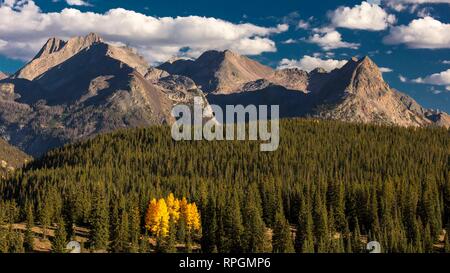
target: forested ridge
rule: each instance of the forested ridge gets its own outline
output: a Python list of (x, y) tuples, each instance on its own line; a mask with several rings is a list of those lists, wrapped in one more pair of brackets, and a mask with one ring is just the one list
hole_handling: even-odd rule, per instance
[[(86, 249), (118, 252), (179, 251), (230, 252), (365, 252), (365, 242), (375, 240), (381, 242), (383, 252), (433, 252), (450, 251), (449, 239), (444, 230), (450, 231), (450, 136), (448, 130), (440, 128), (419, 129), (353, 124), (331, 121), (297, 120), (283, 120), (280, 125), (281, 134), (279, 149), (275, 152), (259, 152), (259, 142), (239, 141), (172, 141), (169, 128), (164, 126), (120, 131), (98, 136), (86, 142), (69, 145), (52, 151), (0, 182), (0, 222), (4, 227), (0, 235), (0, 251), (22, 251), (30, 248), (32, 242), (29, 228), (23, 236), (6, 226), (11, 223), (26, 222), (28, 227), (35, 225), (57, 227), (52, 243), (54, 251), (61, 251), (74, 232), (73, 226), (85, 227), (90, 231)], [(151, 203), (169, 197), (171, 192), (178, 199), (195, 205), (201, 217), (201, 226), (195, 233), (190, 231), (185, 221), (174, 222), (167, 218), (166, 231), (153, 233), (148, 228), (146, 220)], [(199, 244), (199, 249), (191, 248)]]

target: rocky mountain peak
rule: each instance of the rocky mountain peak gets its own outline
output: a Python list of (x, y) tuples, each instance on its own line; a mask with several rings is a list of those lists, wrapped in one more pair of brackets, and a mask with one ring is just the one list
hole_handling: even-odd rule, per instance
[(98, 34), (94, 33), (91, 33), (85, 36), (74, 37), (69, 39), (67, 43), (70, 46), (76, 48), (85, 48), (97, 43), (101, 43), (104, 41), (103, 40)]
[(34, 58), (35, 59), (41, 58), (43, 56), (49, 55), (56, 52), (60, 50), (65, 46), (66, 42), (58, 38), (54, 37), (47, 40), (47, 41), (38, 53)]
[(217, 64), (219, 64), (224, 61), (228, 61), (230, 58), (234, 58), (238, 57), (238, 55), (229, 50), (221, 51), (214, 50), (210, 50), (205, 52), (198, 57), (197, 61), (201, 63), (209, 63), (213, 62)]
[(362, 91), (365, 95), (372, 96), (379, 96), (390, 89), (384, 81), (382, 74), (379, 68), (370, 58), (366, 56), (355, 63), (354, 71), (352, 77), (350, 85), (352, 91), (361, 93)]
[(96, 44), (104, 43), (103, 42), (102, 38), (98, 35), (94, 33), (90, 33), (89, 35), (71, 38), (67, 41), (56, 38), (50, 38), (33, 59), (24, 67), (15, 74), (14, 73), (13, 78), (20, 78), (29, 80), (33, 80), (52, 68), (62, 63), (81, 51)]
[(221, 51), (211, 50), (205, 52), (194, 61), (178, 61), (170, 63), (165, 63), (159, 67), (171, 74), (176, 74), (190, 77), (203, 90), (210, 93), (230, 93), (239, 92), (242, 86), (249, 82), (269, 77), (273, 73), (272, 69), (246, 57), (229, 50)]

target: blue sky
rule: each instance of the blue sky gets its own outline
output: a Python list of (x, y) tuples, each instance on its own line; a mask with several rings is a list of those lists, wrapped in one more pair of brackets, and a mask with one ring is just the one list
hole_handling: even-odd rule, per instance
[[(410, 95), (425, 107), (450, 111), (450, 0), (432, 0), (424, 2), (447, 2), (439, 3), (413, 4), (418, 0), (381, 0), (365, 2), (359, 1), (305, 1), (298, 0), (256, 1), (230, 0), (226, 1), (184, 0), (153, 1), (93, 0), (68, 0), (50, 1), (36, 0), (26, 9), (22, 8), (28, 1), (1, 0), (0, 15), (0, 70), (12, 73), (22, 66), (38, 49), (48, 36), (60, 36), (65, 39), (73, 34), (80, 35), (90, 31), (97, 31), (113, 42), (123, 42), (134, 47), (152, 63), (156, 63), (172, 56), (186, 53), (190, 57), (196, 57), (203, 50), (213, 48), (221, 49), (229, 47), (273, 67), (281, 65), (296, 66), (306, 69), (317, 63), (332, 67), (342, 65), (342, 61), (354, 56), (368, 55), (385, 71), (384, 78), (393, 87)], [(148, 39), (140, 28), (147, 25), (151, 28), (161, 28), (150, 33), (155, 36)], [(101, 23), (109, 18), (115, 18), (110, 29)], [(104, 14), (121, 7), (125, 12), (117, 12), (108, 17)], [(134, 16), (140, 18), (122, 23), (117, 20)], [(224, 39), (210, 33), (223, 30)], [(219, 21), (200, 19), (203, 17), (219, 19)], [(73, 12), (64, 14), (63, 10), (68, 8)], [(172, 45), (161, 49), (163, 43)], [(127, 28), (134, 30), (127, 36)], [(88, 17), (85, 12), (91, 12)], [(4, 9), (9, 5), (9, 10)]]

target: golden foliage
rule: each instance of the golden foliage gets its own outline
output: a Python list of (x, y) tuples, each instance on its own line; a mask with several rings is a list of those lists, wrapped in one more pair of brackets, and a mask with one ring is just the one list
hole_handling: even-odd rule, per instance
[(169, 212), (165, 200), (161, 198), (157, 201), (154, 199), (150, 201), (146, 214), (145, 222), (145, 226), (153, 235), (157, 236), (159, 235), (163, 236), (167, 236), (169, 231)]
[(169, 235), (169, 221), (172, 220), (176, 225), (181, 218), (185, 221), (188, 232), (200, 232), (201, 228), (201, 220), (199, 211), (195, 203), (188, 203), (185, 197), (180, 200), (174, 197), (174, 196), (171, 192), (166, 198), (162, 198), (157, 201), (156, 199), (152, 199), (149, 203), (146, 213), (145, 220), (145, 227), (152, 235), (157, 236), (159, 235), (164, 237)]

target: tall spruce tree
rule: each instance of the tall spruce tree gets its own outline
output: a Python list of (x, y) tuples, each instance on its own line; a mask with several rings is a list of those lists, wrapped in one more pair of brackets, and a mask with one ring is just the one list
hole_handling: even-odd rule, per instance
[(25, 251), (30, 252), (34, 251), (34, 234), (32, 230), (34, 226), (34, 209), (32, 204), (31, 202), (27, 204), (26, 217), (26, 229), (25, 234), (24, 245)]
[(52, 241), (52, 248), (53, 252), (59, 253), (63, 253), (66, 251), (67, 239), (67, 234), (64, 219), (60, 216), (59, 215), (57, 222), (57, 229), (56, 227), (55, 235)]
[(275, 225), (274, 225), (272, 241), (273, 247), (273, 253), (291, 253), (295, 252), (294, 248), (293, 239), (291, 233), (290, 226), (288, 222), (284, 216), (282, 212), (277, 212), (275, 219)]
[(244, 223), (243, 244), (244, 248), (244, 252), (249, 253), (260, 253), (265, 251), (265, 225), (262, 218), (261, 211), (260, 200), (257, 188), (255, 184), (252, 184), (248, 189), (246, 206), (245, 206), (243, 215)]
[(109, 229), (110, 225), (109, 222), (109, 218), (108, 207), (105, 198), (103, 198), (101, 194), (97, 193), (95, 204), (96, 204), (93, 211), (92, 221), (91, 226), (92, 224), (91, 237), (91, 245), (92, 249), (97, 250), (107, 250), (109, 242)]

